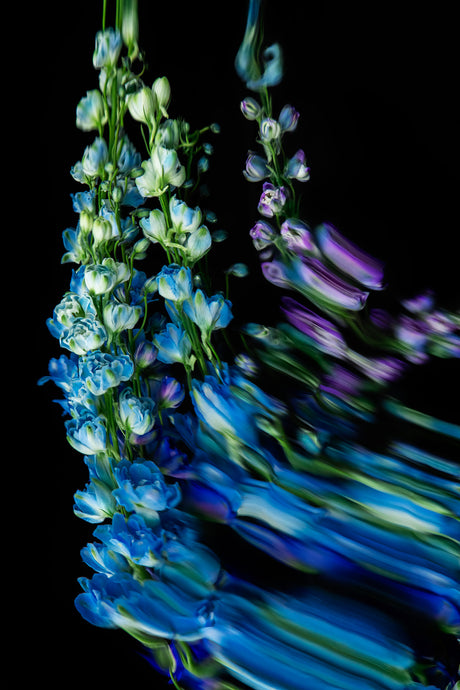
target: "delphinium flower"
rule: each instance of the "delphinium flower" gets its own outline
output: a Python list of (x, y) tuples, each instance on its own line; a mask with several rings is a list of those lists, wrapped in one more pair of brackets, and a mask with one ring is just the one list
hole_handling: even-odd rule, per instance
[[(240, 352), (232, 362), (221, 335), (233, 320), (232, 304), (203, 274), (203, 259), (213, 246), (212, 214), (201, 209), (196, 196), (200, 176), (208, 170), (212, 146), (200, 138), (215, 125), (192, 132), (187, 121), (171, 118), (171, 88), (166, 76), (144, 83), (135, 0), (117, 0), (116, 27), (106, 28), (106, 3), (92, 58), (100, 87), (87, 92), (76, 108), (77, 127), (95, 135), (70, 174), (89, 189), (72, 196), (78, 225), (63, 232), (64, 262), (76, 263), (68, 292), (54, 310), (48, 328), (68, 353), (50, 361), (48, 377), (62, 390), (67, 439), (88, 467), (89, 483), (74, 495), (74, 513), (96, 526), (93, 541), (81, 550), (82, 559), (96, 574), (79, 579), (83, 591), (76, 599), (77, 610), (95, 626), (124, 629), (149, 649), (155, 666), (169, 675), (174, 685), (206, 690), (274, 687), (278, 690), (377, 688), (401, 690), (427, 686), (428, 679), (407, 636), (391, 615), (381, 614), (381, 602), (425, 615), (454, 636), (459, 632), (457, 502), (453, 464), (396, 438), (388, 452), (370, 451), (361, 440), (360, 431), (375, 420), (378, 394), (402, 374), (405, 364), (425, 361), (426, 356), (458, 356), (458, 317), (434, 307), (432, 300), (411, 300), (397, 319), (376, 317), (364, 331), (367, 302), (384, 287), (383, 265), (326, 223), (312, 230), (301, 217), (297, 189), (310, 179), (305, 151), (295, 147), (285, 154), (285, 140), (296, 130), (300, 113), (288, 103), (275, 116), (268, 90), (282, 79), (281, 47), (275, 44), (260, 54), (259, 0), (250, 0), (246, 31), (234, 65), (249, 89), (257, 92), (240, 103), (244, 117), (257, 124), (258, 152), (249, 152), (244, 173), (249, 182), (262, 185), (258, 220), (250, 232), (268, 280), (291, 293), (281, 300), (285, 321), (273, 327), (250, 323), (243, 328), (241, 343), (252, 342), (250, 352)], [(311, 588), (308, 577), (296, 591), (266, 589), (261, 578), (251, 584), (227, 572), (204, 538), (208, 521), (231, 528), (253, 548), (295, 572), (311, 574), (328, 586)], [(438, 433), (455, 435), (455, 431), (389, 400), (388, 413)], [(140, 155), (125, 133), (132, 124), (139, 128), (146, 150)], [(374, 354), (362, 353), (356, 343), (369, 337), (381, 343)], [(238, 261), (225, 275), (246, 276), (246, 266)], [(148, 256), (149, 274), (134, 267)], [(343, 594), (332, 595), (330, 586), (339, 583)], [(273, 376), (283, 385), (275, 390), (268, 385)], [(359, 604), (360, 592), (374, 603)]]

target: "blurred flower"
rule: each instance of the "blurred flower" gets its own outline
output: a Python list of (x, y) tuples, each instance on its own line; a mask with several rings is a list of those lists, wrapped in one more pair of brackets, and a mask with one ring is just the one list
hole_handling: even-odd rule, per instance
[(370, 256), (344, 237), (329, 223), (324, 223), (315, 230), (318, 245), (323, 255), (332, 263), (344, 273), (353, 278), (369, 289), (378, 290), (383, 289), (383, 278), (384, 274), (382, 262)]
[(77, 106), (76, 113), (76, 123), (78, 128), (84, 131), (100, 130), (107, 123), (107, 115), (102, 96), (99, 90), (87, 91), (86, 97), (82, 98)]
[(109, 157), (107, 145), (105, 139), (97, 137), (91, 145), (86, 148), (83, 155), (81, 163), (82, 171), (88, 178), (103, 177), (106, 164), (108, 163)]
[(254, 434), (254, 428), (250, 423), (247, 415), (232, 394), (231, 389), (224, 384), (220, 384), (212, 377), (206, 376), (204, 382), (193, 379), (191, 395), (195, 410), (198, 416), (213, 432), (233, 439), (252, 438)]
[(143, 517), (134, 513), (126, 518), (119, 513), (114, 513), (112, 523), (98, 526), (94, 532), (94, 536), (102, 541), (105, 546), (118, 553), (138, 565), (155, 566), (161, 558), (163, 543), (161, 537), (148, 527)]
[(259, 16), (261, 0), (250, 0), (247, 22), (243, 41), (238, 51), (235, 61), (235, 68), (237, 73), (249, 89), (257, 91), (278, 84), (282, 78), (282, 63), (281, 50), (279, 44), (274, 44), (266, 49), (263, 53), (264, 68), (262, 72), (259, 63), (258, 49), (259, 39)]
[(168, 376), (164, 376), (155, 387), (155, 398), (157, 405), (160, 410), (162, 409), (177, 408), (183, 401), (185, 397), (185, 392), (183, 387), (175, 378)]
[(282, 309), (289, 322), (295, 326), (300, 331), (311, 338), (320, 350), (336, 357), (345, 357), (347, 350), (347, 346), (340, 332), (334, 324), (308, 309), (290, 297), (282, 297)]
[(114, 67), (118, 60), (122, 46), (122, 38), (119, 31), (112, 28), (105, 29), (107, 30), (100, 31), (96, 34), (95, 47), (93, 58), (93, 64), (96, 69), (106, 68), (110, 68)]
[(416, 313), (429, 312), (433, 309), (435, 300), (432, 290), (428, 290), (408, 299), (402, 300), (402, 304), (406, 309), (412, 313)]
[(289, 272), (281, 261), (273, 260), (261, 263), (261, 270), (266, 280), (279, 287), (286, 288), (292, 287), (290, 286)]
[(158, 512), (174, 507), (181, 501), (181, 493), (178, 483), (166, 484), (163, 475), (154, 462), (139, 460), (133, 462), (123, 461), (114, 468), (115, 477), (119, 488), (113, 490), (113, 495), (121, 506), (130, 512), (135, 512), (143, 517), (147, 524), (157, 524), (159, 519)]
[(255, 376), (259, 370), (259, 366), (255, 360), (245, 353), (241, 353), (236, 356), (234, 361), (235, 365), (239, 368), (244, 375), (249, 376)]
[(178, 120), (168, 119), (160, 123), (154, 141), (155, 145), (163, 147), (166, 149), (172, 150), (176, 149), (179, 145), (181, 137), (181, 131), (183, 131), (185, 124)]
[(74, 512), (76, 516), (90, 523), (100, 523), (107, 519), (112, 517), (116, 509), (116, 502), (110, 487), (100, 480), (94, 478), (88, 483), (83, 491), (77, 491), (74, 495), (75, 504), (74, 507)]
[[(130, 631), (136, 638), (157, 640), (158, 638), (188, 640), (196, 640), (202, 637), (207, 626), (212, 624), (211, 614), (200, 616), (199, 612), (208, 609), (212, 612), (212, 602), (208, 599), (200, 601), (185, 594), (180, 587), (172, 587), (162, 581), (145, 580), (141, 583), (128, 573), (118, 573), (110, 577), (102, 573), (97, 573), (90, 579), (80, 577), (79, 582), (84, 591), (75, 599), (75, 606), (84, 619), (99, 627), (118, 627)], [(125, 548), (129, 548), (129, 541), (127, 536)]]
[(243, 278), (248, 276), (249, 272), (248, 266), (241, 262), (236, 262), (229, 267), (225, 272), (227, 274), (239, 278)]
[(307, 224), (296, 218), (289, 218), (283, 222), (280, 229), (280, 233), (289, 249), (297, 253), (301, 252), (316, 253), (317, 249), (311, 233)]
[(135, 350), (134, 355), (134, 362), (136, 366), (141, 369), (146, 368), (150, 366), (154, 363), (156, 359), (157, 353), (156, 349), (152, 343), (148, 341), (143, 337), (138, 343)]
[(130, 572), (130, 567), (127, 560), (120, 554), (111, 550), (101, 543), (98, 542), (89, 544), (80, 551), (83, 562), (97, 572), (112, 575), (123, 572)]
[(407, 348), (407, 352), (406, 357), (411, 361), (417, 363), (425, 362), (428, 358), (426, 348), (428, 341), (428, 330), (425, 324), (421, 321), (405, 315), (401, 315), (394, 326), (394, 332), (397, 340)]
[(131, 61), (135, 60), (139, 52), (138, 43), (139, 28), (138, 21), (138, 11), (137, 0), (124, 0), (123, 4), (121, 32), (123, 41), (128, 49), (128, 56)]
[(301, 261), (296, 261), (290, 276), (291, 283), (304, 293), (314, 302), (334, 309), (344, 309), (352, 311), (358, 311), (364, 308), (369, 293), (361, 290), (340, 278), (326, 267), (322, 262), (313, 257), (302, 257)]

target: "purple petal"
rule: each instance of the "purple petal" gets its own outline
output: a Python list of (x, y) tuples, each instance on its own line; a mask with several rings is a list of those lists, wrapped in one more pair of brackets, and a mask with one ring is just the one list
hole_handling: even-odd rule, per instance
[(275, 260), (269, 262), (265, 262), (261, 264), (261, 268), (264, 276), (268, 281), (275, 285), (279, 287), (287, 288), (291, 286), (290, 285), (287, 275), (286, 270), (282, 263)]
[(335, 356), (343, 356), (346, 351), (346, 344), (337, 328), (329, 321), (325, 319), (303, 306), (295, 300), (289, 297), (284, 297), (282, 300), (282, 309), (290, 323), (303, 333), (312, 338), (321, 350)]
[(300, 291), (303, 287), (309, 298), (314, 298), (315, 295), (329, 303), (330, 308), (337, 307), (353, 311), (358, 311), (364, 308), (369, 293), (361, 290), (351, 285), (338, 277), (327, 268), (318, 259), (311, 257), (302, 257), (302, 261), (297, 262), (297, 271), (298, 277), (303, 285), (296, 286)]
[(322, 253), (326, 258), (343, 272), (356, 280), (369, 289), (378, 290), (383, 289), (383, 263), (369, 255), (344, 237), (330, 224), (324, 223), (316, 229), (317, 240)]
[(291, 218), (286, 220), (282, 223), (280, 231), (281, 235), (285, 241), (288, 248), (297, 253), (305, 251), (312, 253), (317, 252), (312, 236), (307, 225), (302, 220)]

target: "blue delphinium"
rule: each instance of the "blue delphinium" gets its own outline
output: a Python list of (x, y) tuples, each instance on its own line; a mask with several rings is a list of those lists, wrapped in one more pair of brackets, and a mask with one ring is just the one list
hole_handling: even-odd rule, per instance
[(181, 501), (181, 494), (179, 486), (175, 483), (166, 485), (163, 475), (155, 463), (148, 461), (139, 460), (132, 463), (125, 461), (120, 462), (114, 469), (115, 477), (119, 488), (113, 490), (113, 495), (118, 503), (129, 512), (135, 512), (140, 515), (149, 523), (158, 521), (158, 512), (174, 507)]
[(132, 378), (134, 371), (134, 365), (129, 355), (123, 354), (114, 356), (108, 353), (104, 353), (100, 351), (93, 351), (80, 358), (79, 365), (79, 376), (84, 382), (88, 390), (94, 395), (101, 395), (111, 388), (117, 387), (122, 382), (128, 381)]
[[(234, 66), (253, 95), (240, 102), (243, 116), (255, 125), (259, 150), (248, 153), (243, 177), (261, 187), (257, 210), (261, 216), (250, 231), (266, 279), (283, 290), (280, 323), (271, 327), (249, 322), (235, 335), (238, 355), (224, 332), (233, 326), (233, 306), (226, 292), (217, 292), (204, 272), (204, 258), (217, 238), (202, 221), (213, 222), (212, 211), (202, 211), (196, 193), (200, 176), (208, 170), (212, 146), (201, 135), (218, 130), (214, 124), (193, 132), (187, 122), (170, 116), (171, 89), (166, 76), (146, 85), (134, 68), (140, 60), (136, 0), (117, 0), (117, 28), (105, 28), (96, 35), (93, 63), (99, 74), (99, 88), (85, 93), (76, 109), (76, 126), (94, 137), (70, 172), (87, 190), (71, 195), (77, 223), (63, 232), (63, 263), (75, 263), (68, 291), (56, 306), (47, 327), (68, 353), (50, 361), (48, 380), (61, 390), (68, 442), (84, 458), (90, 481), (74, 495), (74, 514), (95, 526), (94, 541), (82, 548), (82, 561), (96, 573), (80, 579), (83, 592), (75, 599), (78, 612), (94, 626), (122, 628), (152, 651), (154, 665), (169, 674), (173, 683), (203, 690), (262, 688), (337, 690), (408, 690), (429, 685), (430, 677), (394, 616), (380, 614), (382, 605), (425, 616), (451, 636), (460, 632), (458, 504), (454, 463), (397, 439), (383, 452), (370, 451), (363, 440), (377, 417), (379, 396), (412, 365), (434, 356), (460, 356), (459, 316), (437, 308), (432, 297), (406, 300), (398, 317), (372, 311), (372, 296), (385, 287), (384, 264), (349, 241), (329, 222), (313, 228), (301, 218), (298, 191), (311, 177), (304, 149), (286, 145), (299, 122), (299, 112), (288, 103), (275, 113), (268, 90), (282, 80), (282, 50), (277, 43), (260, 53), (260, 0), (250, 0), (246, 30)], [(304, 583), (293, 592), (282, 584), (269, 590), (258, 574), (249, 582), (230, 574), (207, 542), (209, 522), (235, 531), (254, 551), (282, 563)], [(388, 413), (430, 431), (455, 437), (459, 431), (388, 399)], [(146, 148), (141, 156), (125, 132), (137, 124)], [(238, 261), (224, 272), (227, 276), (246, 277), (248, 268)], [(149, 255), (153, 273), (134, 267)], [(448, 672), (442, 674), (443, 690), (453, 690)], [(305, 572), (328, 587), (310, 587)], [(359, 603), (361, 592), (372, 602), (365, 606)], [(338, 582), (343, 594), (330, 593)]]

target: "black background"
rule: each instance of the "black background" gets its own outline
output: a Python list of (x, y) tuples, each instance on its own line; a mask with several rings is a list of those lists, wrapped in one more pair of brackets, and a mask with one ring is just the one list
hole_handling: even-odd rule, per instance
[[(407, 295), (432, 286), (445, 304), (458, 307), (458, 123), (455, 19), (445, 4), (377, 2), (363, 4), (268, 0), (266, 15), (266, 42), (281, 42), (285, 57), (285, 79), (273, 92), (276, 114), (287, 101), (302, 113), (296, 133), (286, 136), (286, 147), (305, 149), (312, 179), (300, 188), (303, 194), (303, 218), (313, 225), (324, 220), (332, 222), (350, 238), (384, 261), (395, 298)], [(72, 687), (76, 678), (87, 688), (109, 687), (132, 673), (132, 683), (149, 682), (149, 687), (162, 688), (162, 682), (139, 655), (139, 646), (122, 632), (99, 630), (82, 621), (72, 605), (80, 590), (76, 577), (89, 574), (80, 561), (79, 550), (90, 540), (92, 528), (72, 515), (73, 493), (88, 481), (81, 457), (67, 446), (59, 408), (51, 402), (57, 390), (35, 387), (35, 381), (47, 372), (47, 361), (62, 352), (43, 324), (68, 287), (71, 266), (61, 266), (62, 231), (76, 222), (68, 193), (80, 190), (68, 172), (93, 138), (75, 128), (75, 107), (86, 91), (97, 87), (97, 76), (91, 64), (95, 33), (101, 27), (102, 1), (43, 3), (38, 11), (21, 20), (30, 32), (26, 55), (27, 74), (22, 74), (17, 54), (20, 113), (25, 122), (22, 176), (27, 176), (15, 218), (23, 218), (30, 262), (27, 321), (30, 331), (23, 360), (31, 404), (30, 435), (20, 439), (31, 464), (31, 495), (26, 513), (34, 549), (25, 569), (30, 601), (22, 615), (27, 651), (31, 637), (39, 657), (38, 678), (52, 688)], [(257, 276), (258, 260), (247, 233), (256, 219), (260, 186), (247, 183), (241, 175), (248, 149), (254, 149), (255, 125), (243, 119), (238, 104), (248, 92), (234, 72), (233, 61), (245, 27), (246, 2), (158, 2), (139, 0), (141, 43), (150, 68), (144, 81), (149, 84), (158, 76), (167, 75), (172, 87), (171, 117), (182, 116), (196, 126), (218, 121), (222, 134), (208, 138), (216, 148), (207, 180), (219, 226), (228, 230), (231, 239), (216, 252), (217, 266), (243, 260), (251, 267), (250, 277), (234, 285), (234, 312), (256, 321), (273, 316), (275, 292)], [(416, 395), (428, 411), (453, 416), (444, 362), (428, 370), (427, 378), (416, 385)], [(28, 671), (18, 667), (18, 678)]]

